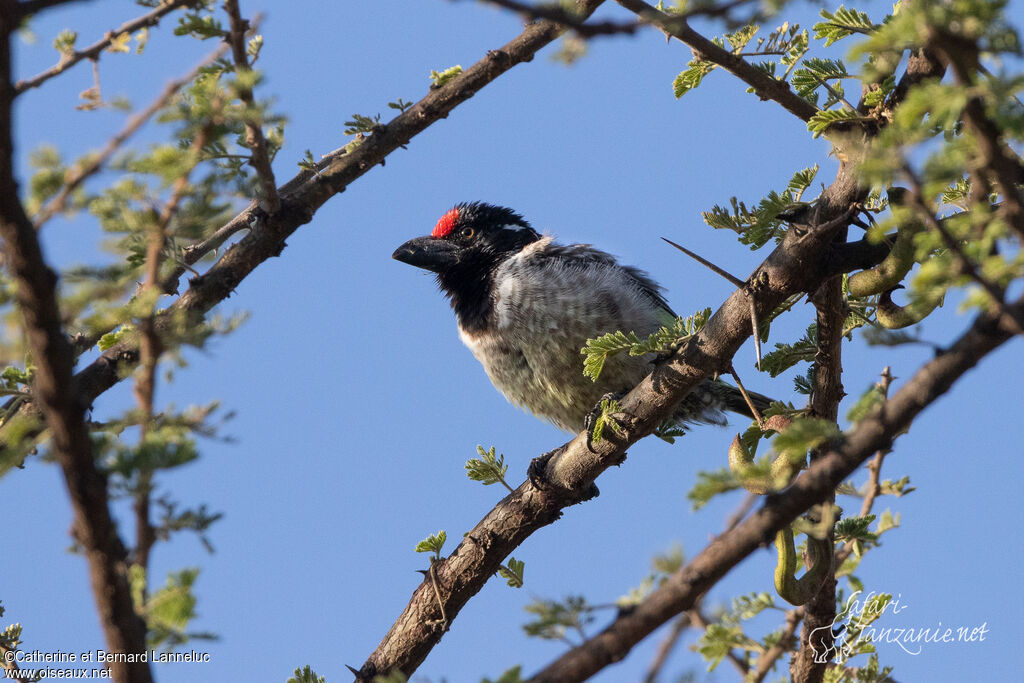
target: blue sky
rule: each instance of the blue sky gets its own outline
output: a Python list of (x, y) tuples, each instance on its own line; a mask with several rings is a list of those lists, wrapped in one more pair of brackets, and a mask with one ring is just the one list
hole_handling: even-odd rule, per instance
[[(517, 483), (531, 458), (564, 442), (568, 436), (505, 403), (457, 337), (452, 314), (429, 276), (389, 258), (396, 245), (429, 231), (437, 217), (457, 201), (482, 200), (510, 206), (561, 240), (593, 243), (654, 274), (679, 313), (721, 304), (731, 286), (660, 242), (665, 235), (744, 277), (764, 257), (703, 224), (699, 213), (735, 195), (750, 202), (815, 162), (826, 184), (835, 170), (825, 142), (811, 139), (801, 122), (721, 72), (679, 102), (672, 97), (671, 81), (691, 57), (685, 47), (651, 32), (593, 41), (587, 56), (570, 68), (551, 61), (552, 48), (502, 77), (333, 199), (218, 310), (252, 314), (240, 331), (188, 356), (190, 366), (158, 389), (157, 404), (183, 406), (218, 399), (238, 415), (224, 428), (235, 443), (203, 442), (201, 461), (159, 478), (159, 485), (187, 504), (206, 503), (226, 516), (211, 532), (215, 555), (187, 536), (155, 548), (153, 583), (180, 567), (201, 566), (197, 630), (217, 632), (221, 640), (194, 646), (211, 654), (210, 664), (157, 666), (161, 683), (202, 680), (283, 681), (296, 666), (309, 664), (331, 682), (348, 680), (345, 663), (359, 668), (404, 606), (427, 562), (412, 547), (429, 533), (447, 529), (450, 549), (501, 497), (501, 490), (467, 480), (462, 466), (480, 444), (502, 451)], [(916, 656), (882, 645), (882, 660), (899, 680), (1009, 680), (1019, 669), (1007, 652), (1020, 645), (1019, 522), (1020, 441), (1013, 427), (1020, 405), (1022, 343), (1018, 339), (994, 354), (923, 415), (885, 463), (884, 478), (909, 476), (918, 490), (906, 498), (879, 500), (904, 518), (857, 572), (869, 589), (899, 594), (905, 607), (892, 627), (989, 626), (983, 643), (932, 645)], [(514, 555), (526, 562), (526, 586), (517, 591), (494, 579), (466, 608), (417, 674), (433, 680), (474, 681), (519, 664), (531, 674), (563, 651), (562, 644), (525, 638), (523, 606), (534, 598), (584, 594), (594, 603), (609, 603), (645, 578), (651, 557), (679, 542), (690, 557), (699, 551), (741, 499), (740, 493), (693, 513), (686, 497), (698, 471), (721, 467), (737, 423), (731, 429), (699, 428), (672, 446), (650, 439), (631, 448), (627, 462), (599, 479), (602, 495), (534, 535)], [(388, 100), (415, 101), (427, 91), (429, 70), (470, 65), (520, 32), (519, 19), (472, 2), (334, 3), (243, 2), (243, 13), (264, 12), (263, 91), (290, 120), (275, 168), (280, 183), (292, 176), (305, 149), (319, 156), (344, 144), (343, 125), (352, 113), (389, 115)], [(84, 560), (67, 552), (70, 515), (58, 469), (37, 459), (0, 481), (0, 508), (10, 527), (1, 595), (8, 620), (22, 622), (27, 649), (72, 651), (103, 648)], [(92, 84), (85, 64), (18, 99), (18, 157), (40, 143), (56, 144), (70, 157), (99, 147), (123, 124), (120, 112), (75, 112), (78, 94)], [(175, 39), (161, 26), (143, 56), (104, 55), (100, 65), (104, 96), (127, 95), (140, 108), (214, 46)], [(75, 27), (85, 45), (138, 12), (132, 3), (107, 1), (50, 12), (32, 24), (40, 42), (18, 48), (16, 73), (28, 77), (56, 61), (50, 42), (62, 27)], [(904, 379), (932, 354), (927, 347), (873, 348), (858, 342), (843, 349), (849, 403), (887, 366)], [(48, 257), (62, 266), (94, 257), (99, 228), (86, 218), (49, 224), (44, 235)], [(774, 557), (767, 549), (747, 559), (708, 595), (705, 606), (770, 586)], [(749, 388), (795, 402), (790, 373), (776, 381), (755, 373), (750, 344), (735, 362)], [(970, 320), (949, 304), (922, 327), (923, 338), (941, 344), (953, 339)], [(657, 635), (595, 680), (637, 680), (653, 656)], [(697, 671), (698, 680), (735, 680), (727, 663), (708, 676), (697, 653), (678, 649), (666, 672)], [(794, 339), (814, 317), (803, 304), (772, 330), (772, 342)], [(133, 405), (127, 384), (104, 395), (94, 406), (98, 420)], [(778, 613), (753, 623), (757, 633), (782, 623)], [(888, 3), (859, 5), (881, 16)], [(800, 10), (800, 22), (813, 24), (813, 11)], [(138, 140), (160, 139), (150, 128)], [(839, 501), (852, 512), (860, 501)]]

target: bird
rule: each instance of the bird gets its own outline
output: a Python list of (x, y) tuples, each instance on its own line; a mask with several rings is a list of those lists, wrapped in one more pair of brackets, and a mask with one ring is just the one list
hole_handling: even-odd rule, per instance
[[(655, 354), (640, 356), (620, 354), (609, 357), (596, 382), (585, 376), (581, 351), (588, 340), (619, 331), (643, 338), (677, 319), (661, 288), (645, 271), (619, 263), (615, 257), (588, 244), (557, 244), (552, 236), (539, 233), (515, 210), (482, 202), (469, 202), (457, 204), (442, 215), (429, 235), (410, 239), (395, 250), (392, 258), (432, 273), (455, 313), (460, 338), (484, 368), (493, 385), (511, 402), (564, 430), (577, 433), (587, 427), (603, 397), (624, 395), (650, 373)], [(726, 425), (726, 410), (753, 418), (752, 410), (738, 389), (718, 379), (706, 379), (687, 395), (675, 410), (669, 424), (683, 429), (696, 424)], [(770, 400), (762, 395), (749, 393), (759, 412), (768, 407)]]

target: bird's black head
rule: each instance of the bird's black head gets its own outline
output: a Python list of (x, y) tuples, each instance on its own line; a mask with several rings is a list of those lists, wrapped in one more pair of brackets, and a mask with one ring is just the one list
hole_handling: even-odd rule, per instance
[(440, 287), (449, 297), (464, 329), (471, 330), (486, 327), (491, 313), (491, 289), (494, 271), (506, 259), (516, 254), (526, 246), (540, 239), (539, 235), (522, 216), (509, 209), (479, 202), (457, 204), (439, 219), (430, 235), (413, 239), (400, 246), (393, 254), (394, 259), (436, 273)]

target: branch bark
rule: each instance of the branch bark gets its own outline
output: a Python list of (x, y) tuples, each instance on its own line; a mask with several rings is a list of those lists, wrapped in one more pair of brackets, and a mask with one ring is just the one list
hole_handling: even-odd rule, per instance
[[(847, 315), (841, 277), (836, 276), (829, 279), (810, 297), (816, 308), (818, 341), (814, 364), (815, 371), (811, 407), (813, 416), (837, 422), (839, 403), (844, 396), (841, 357), (844, 325)], [(804, 607), (804, 617), (799, 649), (791, 662), (790, 670), (792, 679), (800, 683), (821, 683), (826, 669), (826, 662), (818, 662), (819, 654), (832, 651), (833, 639), (830, 628), (835, 618), (835, 601), (836, 585), (834, 559), (834, 534), (830, 526), (825, 538), (826, 556), (816, 560), (828, 563), (829, 569), (825, 580), (820, 588)], [(817, 514), (819, 521), (826, 513), (823, 509), (836, 501), (834, 491), (826, 499)], [(812, 463), (826, 454), (820, 450), (811, 452)]]
[[(246, 146), (250, 149), (251, 155), (249, 163), (256, 171), (262, 195), (261, 207), (269, 214), (275, 214), (280, 208), (280, 199), (278, 195), (267, 142), (262, 129), (262, 120), (257, 113), (257, 108), (252, 90), (249, 86), (238, 85), (238, 96), (250, 111), (251, 121), (248, 116), (245, 123), (246, 135)], [(249, 22), (241, 17), (238, 0), (225, 0), (224, 5), (230, 21), (230, 31), (226, 39), (230, 44), (235, 64), (236, 72), (242, 76), (251, 72), (251, 66), (248, 59), (245, 38), (250, 29)]]
[[(73, 350), (62, 329), (56, 294), (56, 275), (45, 262), (35, 230), (18, 199), (18, 188), (13, 172), (12, 107), (15, 91), (11, 84), (10, 37), (19, 20), (9, 3), (0, 6), (0, 121), (0, 228), (7, 268), (16, 284), (16, 297), (36, 369), (33, 386), (34, 399), (47, 422), (53, 449), (67, 485), (74, 515), (73, 534), (84, 549), (90, 569), (91, 582), (108, 648), (117, 653), (143, 653), (146, 647), (144, 623), (135, 612), (128, 581), (126, 553), (110, 513), (105, 476), (95, 467), (90, 436), (84, 420), (86, 406), (73, 390)], [(147, 663), (114, 662), (110, 665), (115, 681), (147, 683), (152, 680)]]
[[(768, 544), (777, 532), (814, 504), (827, 500), (839, 484), (877, 451), (890, 449), (896, 437), (907, 429), (919, 413), (938, 398), (979, 361), (1013, 336), (1012, 330), (1000, 325), (999, 318), (985, 313), (976, 318), (970, 328), (944, 353), (922, 366), (894, 396), (844, 435), (843, 441), (814, 463), (785, 491), (767, 496), (761, 508), (734, 529), (722, 535), (628, 614), (622, 614), (599, 634), (565, 654), (528, 680), (535, 682), (584, 680), (604, 667), (625, 657), (632, 647), (662, 624), (692, 607), (696, 600), (732, 568), (759, 548)], [(1024, 301), (1023, 297), (1010, 306), (1011, 313), (1019, 320), (1024, 319)]]

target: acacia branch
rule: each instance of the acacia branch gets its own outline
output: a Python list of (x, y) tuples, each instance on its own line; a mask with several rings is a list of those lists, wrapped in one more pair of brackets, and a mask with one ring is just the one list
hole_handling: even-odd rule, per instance
[[(632, 22), (598, 21), (587, 23), (585, 18), (560, 6), (547, 4), (535, 5), (515, 0), (482, 0), (490, 4), (516, 12), (528, 20), (549, 20), (570, 28), (578, 35), (585, 38), (604, 35), (632, 35), (650, 23), (644, 19)], [(714, 17), (725, 17), (734, 9), (745, 4), (749, 4), (755, 0), (731, 0), (719, 5), (698, 6), (678, 14), (671, 15), (673, 19), (686, 18), (697, 16)]]
[(34, 225), (38, 228), (55, 215), (65, 209), (68, 198), (85, 180), (99, 172), (114, 153), (155, 114), (164, 107), (179, 90), (194, 79), (201, 69), (220, 58), (227, 49), (227, 45), (223, 45), (208, 56), (185, 76), (170, 82), (162, 92), (143, 110), (132, 116), (121, 130), (97, 153), (89, 157), (88, 162), (69, 171), (62, 187), (57, 193), (33, 218)]
[[(625, 657), (633, 646), (661, 625), (693, 606), (698, 598), (741, 561), (771, 541), (774, 535), (810, 507), (828, 499), (840, 483), (876, 452), (890, 449), (895, 439), (907, 429), (920, 412), (936, 400), (979, 361), (1013, 336), (1012, 330), (1001, 324), (998, 316), (982, 313), (959, 339), (941, 355), (922, 366), (898, 392), (845, 434), (841, 442), (813, 464), (785, 491), (769, 495), (761, 507), (745, 521), (716, 539), (687, 565), (668, 579), (629, 613), (621, 615), (600, 633), (562, 656), (528, 680), (535, 682), (547, 681), (584, 680), (604, 667)], [(1024, 320), (1024, 301), (1022, 297), (1009, 308), (1017, 320)]]
[[(258, 111), (251, 87), (240, 84), (236, 86), (239, 98), (246, 106), (248, 111), (245, 117), (246, 146), (251, 152), (250, 163), (256, 171), (262, 194), (262, 208), (269, 214), (275, 214), (280, 208), (280, 199), (278, 195), (267, 142), (262, 129), (262, 121)], [(245, 37), (251, 30), (249, 22), (241, 17), (238, 0), (225, 0), (224, 6), (230, 20), (230, 32), (225, 38), (231, 46), (236, 72), (240, 76), (239, 83), (249, 82), (244, 76), (252, 72), (248, 58)]]
[(656, 26), (668, 35), (679, 40), (694, 50), (696, 59), (713, 62), (751, 86), (762, 100), (773, 100), (806, 123), (818, 110), (814, 105), (794, 93), (786, 82), (775, 78), (747, 62), (741, 57), (715, 44), (692, 29), (684, 17), (665, 14), (642, 0), (615, 0), (623, 7), (635, 13), (644, 20)]
[[(358, 145), (347, 145), (324, 156), (315, 171), (303, 170), (277, 190), (282, 200), (282, 210), (270, 217), (254, 202), (204, 241), (185, 250), (184, 263), (163, 281), (170, 292), (184, 270), (239, 231), (250, 231), (243, 239), (232, 245), (207, 272), (190, 280), (190, 288), (164, 313), (157, 316), (155, 322), (158, 331), (180, 323), (183, 314), (191, 325), (200, 325), (204, 315), (219, 303), (229, 297), (250, 272), (267, 259), (278, 256), (285, 246), (285, 239), (306, 223), (325, 202), (381, 162), (396, 149), (407, 146), (412, 138), (439, 120), (517, 64), (530, 61), (535, 53), (561, 35), (565, 29), (557, 24), (541, 21), (526, 27), (520, 35), (499, 49), (489, 51), (483, 59), (441, 87), (435, 88), (406, 111), (378, 127)], [(76, 393), (83, 405), (90, 405), (95, 399), (120, 381), (139, 358), (138, 337), (130, 337), (113, 346), (75, 375)], [(39, 417), (39, 410), (30, 402), (24, 402), (10, 418)], [(0, 452), (9, 447), (11, 418), (0, 427)], [(593, 12), (604, 0), (578, 0), (583, 12)], [(40, 429), (19, 432), (20, 442), (38, 436)]]
[(746, 680), (746, 683), (761, 683), (773, 669), (776, 664), (786, 653), (790, 652), (797, 643), (796, 632), (803, 618), (804, 612), (804, 607), (799, 607), (786, 612), (786, 621), (785, 626), (776, 644), (758, 658), (754, 669)]
[[(11, 86), (10, 37), (19, 20), (10, 4), (0, 5), (0, 109), (0, 229), (7, 269), (16, 285), (16, 298), (24, 323), (29, 348), (36, 366), (33, 384), (34, 401), (45, 417), (54, 453), (62, 471), (68, 490), (74, 516), (73, 533), (85, 552), (90, 569), (92, 587), (109, 650), (120, 653), (143, 653), (146, 648), (144, 623), (135, 612), (127, 575), (127, 556), (109, 509), (106, 477), (96, 468), (90, 436), (84, 420), (86, 407), (73, 388), (74, 352), (62, 328), (56, 290), (57, 277), (44, 260), (35, 229), (20, 203), (13, 171), (12, 108), (14, 91)], [(110, 666), (115, 680), (148, 683), (152, 678), (147, 662), (113, 662)]]
[[(580, 501), (591, 489), (594, 480), (607, 468), (622, 462), (627, 447), (655, 430), (693, 388), (713, 373), (725, 373), (743, 342), (751, 335), (749, 296), (754, 298), (757, 316), (765, 317), (792, 294), (815, 289), (827, 276), (810, 264), (824, 265), (820, 257), (854, 215), (854, 205), (865, 191), (855, 182), (852, 165), (843, 161), (837, 179), (823, 194), (816, 211), (823, 224), (787, 232), (782, 242), (746, 281), (752, 285), (735, 291), (696, 335), (681, 347), (621, 400), (622, 412), (615, 415), (622, 429), (593, 444), (583, 432), (548, 460), (543, 479), (550, 484), (540, 491), (526, 481), (504, 499), (475, 526), (450, 556), (436, 564), (438, 580), (443, 589), (447, 617), (453, 620), (472, 596), (481, 589), (507, 555), (535, 531), (556, 520), (564, 507)], [(409, 676), (442, 635), (429, 624), (440, 616), (430, 584), (424, 581), (414, 592), (404, 611), (360, 670), (357, 680), (372, 680), (374, 676), (397, 669)]]
[[(1024, 191), (1020, 188), (1024, 183), (1024, 164), (1003, 139), (999, 128), (986, 113), (985, 105), (980, 96), (974, 95), (967, 100), (962, 115), (968, 127), (977, 138), (984, 166), (993, 176), (995, 183), (1003, 197), (1003, 212), (1009, 223), (1020, 236), (1024, 237)], [(932, 28), (929, 37), (929, 48), (934, 51), (945, 65), (952, 70), (959, 84), (966, 89), (975, 87), (975, 71), (980, 67), (978, 47), (973, 41)]]
[(164, 16), (179, 8), (194, 4), (195, 0), (169, 0), (157, 8), (106, 33), (102, 39), (82, 50), (78, 50), (64, 54), (56, 65), (42, 72), (31, 78), (19, 81), (14, 86), (14, 96), (18, 95), (29, 89), (37, 87), (49, 79), (59, 75), (85, 59), (98, 60), (101, 53), (111, 45), (115, 38), (125, 33), (131, 33), (144, 28), (157, 25)]
[(937, 232), (956, 262), (962, 274), (966, 275), (983, 289), (991, 298), (993, 306), (1005, 315), (1007, 324), (1015, 327), (1017, 334), (1024, 334), (1024, 328), (1011, 316), (1006, 314), (1005, 293), (994, 283), (982, 276), (975, 264), (963, 250), (960, 243), (935, 216), (923, 197), (923, 189), (921, 181), (908, 166), (903, 169), (907, 175), (912, 187), (910, 195), (913, 200), (914, 208), (928, 226)]
[[(828, 279), (810, 298), (816, 309), (817, 335), (818, 339), (814, 363), (814, 378), (810, 412), (816, 417), (837, 423), (839, 403), (845, 395), (842, 383), (842, 343), (847, 311), (841, 277), (835, 276)], [(818, 662), (818, 653), (832, 652), (833, 639), (830, 628), (820, 628), (833, 625), (835, 617), (835, 596), (836, 586), (834, 556), (834, 532), (830, 524), (822, 546), (823, 555), (814, 561), (827, 563), (826, 577), (819, 589), (804, 606), (803, 624), (799, 648), (790, 665), (791, 678), (799, 683), (809, 682), (820, 683), (826, 670), (826, 662)], [(823, 509), (836, 501), (834, 491), (815, 514), (818, 522), (828, 514)], [(823, 449), (814, 449), (810, 458), (812, 464), (828, 452)]]

